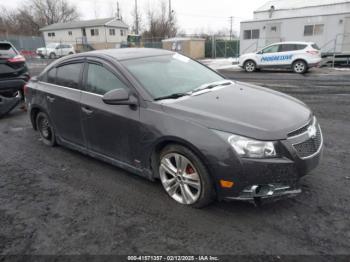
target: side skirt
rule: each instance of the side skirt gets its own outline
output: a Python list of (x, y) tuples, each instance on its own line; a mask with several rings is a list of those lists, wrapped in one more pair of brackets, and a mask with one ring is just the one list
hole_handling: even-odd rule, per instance
[(102, 154), (89, 150), (84, 147), (75, 144), (61, 138), (57, 137), (56, 136), (57, 142), (58, 144), (73, 150), (78, 151), (83, 154), (105, 162), (117, 167), (125, 170), (129, 172), (140, 176), (148, 179), (154, 182), (154, 178), (152, 173), (150, 170), (143, 168), (138, 168), (131, 165), (122, 161), (120, 161)]

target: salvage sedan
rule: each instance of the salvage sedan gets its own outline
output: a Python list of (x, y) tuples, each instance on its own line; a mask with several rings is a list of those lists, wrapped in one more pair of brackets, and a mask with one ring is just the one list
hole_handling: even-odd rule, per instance
[(165, 190), (176, 202), (195, 207), (203, 207), (214, 200), (233, 199), (251, 201), (300, 193), (299, 179), (318, 165), (322, 154), (323, 141), (320, 127), (316, 118), (307, 106), (295, 98), (257, 86), (229, 80), (194, 60), (170, 51), (140, 48), (136, 49), (103, 50), (74, 55), (58, 60), (48, 66), (36, 79), (32, 79), (25, 89), (30, 118), (34, 129), (39, 131), (42, 141), (48, 146), (62, 145), (89, 155), (153, 180), (159, 179)]

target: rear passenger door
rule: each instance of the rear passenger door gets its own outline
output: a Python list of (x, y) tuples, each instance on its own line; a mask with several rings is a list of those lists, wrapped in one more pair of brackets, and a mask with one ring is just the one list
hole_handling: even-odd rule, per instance
[(89, 150), (100, 155), (132, 165), (137, 157), (140, 135), (139, 132), (139, 107), (131, 107), (127, 105), (109, 105), (104, 103), (102, 99), (103, 95), (109, 91), (116, 89), (122, 88), (130, 90), (127, 81), (118, 73), (116, 69), (104, 62), (99, 60), (88, 60), (84, 72), (84, 90), (82, 94), (81, 104), (82, 120), (83, 129), (87, 144)]
[(293, 57), (298, 54), (297, 47), (300, 45), (294, 44), (282, 44), (280, 45), (279, 54), (279, 64), (282, 65), (287, 65), (285, 66), (291, 65), (293, 61)]
[(52, 69), (48, 73), (48, 82), (45, 86), (47, 105), (48, 103), (49, 114), (55, 128), (55, 130), (60, 139), (66, 142), (83, 147), (86, 146), (83, 137), (81, 125), (81, 112), (80, 108), (81, 90), (80, 91), (84, 61), (71, 61), (68, 63), (62, 64)]

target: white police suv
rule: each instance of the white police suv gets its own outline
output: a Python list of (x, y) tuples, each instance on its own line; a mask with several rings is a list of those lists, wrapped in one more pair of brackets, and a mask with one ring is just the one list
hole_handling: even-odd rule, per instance
[(265, 68), (287, 68), (292, 69), (295, 73), (299, 73), (301, 74), (307, 72), (309, 68), (316, 67), (320, 64), (321, 60), (321, 54), (320, 49), (315, 43), (309, 42), (281, 42), (279, 43), (275, 43), (267, 46), (258, 52), (241, 55), (239, 61), (239, 65), (248, 72), (253, 72), (258, 69)]

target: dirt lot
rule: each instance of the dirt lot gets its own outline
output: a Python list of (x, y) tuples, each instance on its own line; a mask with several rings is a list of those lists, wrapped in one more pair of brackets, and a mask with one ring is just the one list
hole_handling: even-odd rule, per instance
[[(350, 150), (350, 71), (313, 70), (310, 74), (303, 76), (282, 72), (264, 72), (248, 74), (242, 72), (222, 71), (225, 75), (233, 79), (261, 84), (292, 95), (307, 103), (314, 111), (322, 124), (325, 140), (324, 159), (319, 168), (301, 180), (303, 193), (295, 198), (268, 204), (258, 208), (246, 203), (234, 202), (215, 203), (206, 209), (198, 210), (184, 207), (175, 203), (165, 194), (159, 182), (153, 183), (109, 165), (61, 147), (49, 148), (43, 145), (31, 127), (27, 115), (18, 109), (0, 122), (0, 254), (204, 254), (239, 254), (243, 255), (266, 254), (280, 255), (297, 254), (346, 254), (350, 255)], [(40, 66), (31, 68), (35, 74), (41, 70)]]

